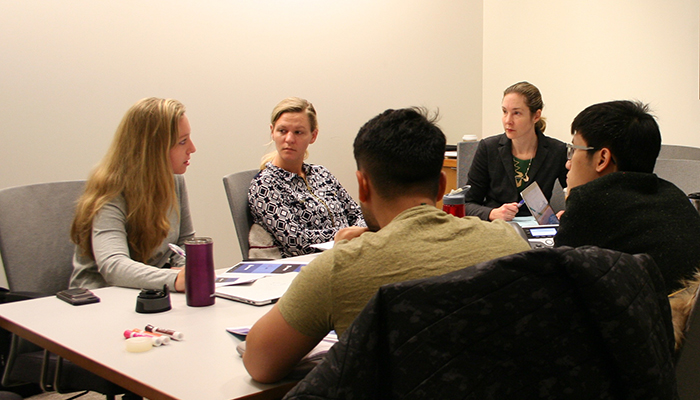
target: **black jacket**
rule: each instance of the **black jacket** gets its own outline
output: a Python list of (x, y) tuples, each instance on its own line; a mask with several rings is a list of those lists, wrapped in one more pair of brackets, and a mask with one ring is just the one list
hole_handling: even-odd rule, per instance
[(700, 265), (700, 216), (683, 192), (673, 184), (650, 173), (628, 172), (615, 172), (596, 179), (586, 184), (573, 188), (570, 192), (566, 202), (566, 212), (562, 215), (554, 246), (576, 246), (590, 245), (625, 252), (630, 254), (647, 253), (653, 257), (665, 281), (668, 294), (682, 287), (680, 280), (692, 278), (695, 271)]
[[(488, 220), (489, 213), (492, 209), (500, 207), (504, 203), (521, 201), (520, 192), (515, 183), (515, 176), (512, 151), (512, 142), (504, 133), (483, 139), (479, 143), (469, 171), (467, 184), (472, 186), (465, 196), (466, 205), (464, 214), (477, 216), (484, 220)], [(554, 138), (548, 137), (538, 131), (538, 148), (528, 173), (530, 184), (536, 180), (548, 201), (551, 199), (553, 187), (557, 178), (562, 187), (566, 187), (566, 144)], [(530, 214), (526, 207), (521, 207), (518, 216), (526, 216)]]
[(670, 308), (660, 275), (652, 259), (646, 255), (632, 255), (591, 247), (534, 250), (497, 259), (442, 276), (383, 286), (319, 365), (288, 394), (286, 399), (672, 399), (677, 398), (673, 359), (674, 344)]

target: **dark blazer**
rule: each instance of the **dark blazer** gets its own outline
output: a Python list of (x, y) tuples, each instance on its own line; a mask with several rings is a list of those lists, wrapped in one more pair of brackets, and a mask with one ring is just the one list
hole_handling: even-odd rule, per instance
[(286, 396), (285, 400), (358, 399), (563, 399), (572, 400), (609, 399), (620, 400), (677, 399), (674, 367), (671, 313), (662, 278), (652, 258), (646, 255), (632, 255), (591, 247), (574, 248), (563, 247), (533, 250), (496, 259), (441, 276), (383, 286), (330, 350), (323, 361)]
[[(517, 202), (521, 200), (520, 191), (516, 186), (512, 152), (512, 141), (504, 134), (492, 136), (480, 141), (468, 174), (468, 183), (471, 187), (465, 196), (466, 205), (465, 210), (466, 215), (477, 216), (484, 220), (488, 220), (489, 214), (492, 209), (500, 207), (503, 203)], [(566, 187), (566, 146), (564, 142), (546, 136), (541, 132), (537, 130), (538, 144), (536, 155), (527, 174), (530, 178), (528, 185), (536, 180), (547, 199), (551, 199), (554, 184), (558, 178), (562, 187)], [(518, 216), (527, 216), (531, 214), (526, 207), (521, 207)]]

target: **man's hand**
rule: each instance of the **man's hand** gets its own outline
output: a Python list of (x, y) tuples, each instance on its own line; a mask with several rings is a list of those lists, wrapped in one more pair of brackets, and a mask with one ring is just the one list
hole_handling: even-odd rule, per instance
[(352, 226), (350, 227), (342, 228), (335, 234), (334, 241), (337, 242), (341, 240), (350, 240), (361, 235), (361, 234), (370, 230), (366, 227)]

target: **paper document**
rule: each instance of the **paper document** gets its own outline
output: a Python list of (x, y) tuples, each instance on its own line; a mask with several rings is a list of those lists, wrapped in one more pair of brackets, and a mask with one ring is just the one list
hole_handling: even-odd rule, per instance
[(310, 246), (323, 251), (327, 250), (332, 249), (334, 245), (334, 241), (330, 241), (328, 242), (316, 244), (313, 244)]
[(537, 182), (534, 182), (521, 192), (521, 195), (533, 217), (535, 218), (539, 225), (554, 225), (559, 223), (559, 221), (550, 205), (539, 186)]
[(291, 272), (299, 272), (302, 266), (306, 265), (306, 262), (287, 262), (277, 260), (273, 261), (243, 262), (236, 264), (221, 274), (217, 275), (215, 285), (217, 287), (246, 284), (254, 282), (262, 277), (273, 274), (281, 274)]

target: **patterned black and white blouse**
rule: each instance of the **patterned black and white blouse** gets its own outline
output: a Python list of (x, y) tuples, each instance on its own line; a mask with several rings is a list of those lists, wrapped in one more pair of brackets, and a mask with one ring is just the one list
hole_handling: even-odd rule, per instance
[(312, 253), (316, 250), (310, 245), (327, 242), (333, 240), (335, 233), (342, 228), (350, 226), (366, 226), (361, 209), (339, 182), (326, 168), (320, 165), (302, 164), (306, 179), (296, 174), (275, 166), (271, 163), (267, 163), (265, 168), (252, 180), (248, 193), (249, 205), (255, 223), (260, 224), (273, 236), (274, 242), (279, 248), (283, 257), (287, 257)]

